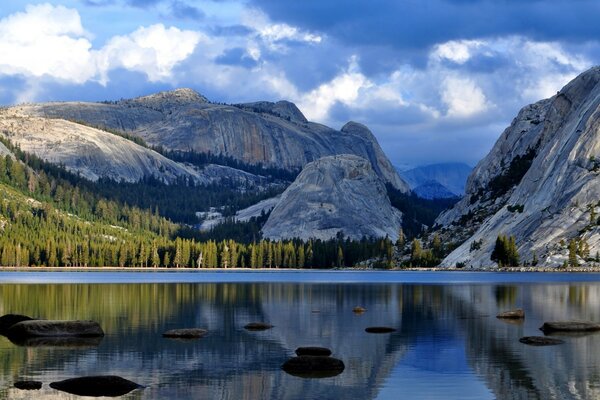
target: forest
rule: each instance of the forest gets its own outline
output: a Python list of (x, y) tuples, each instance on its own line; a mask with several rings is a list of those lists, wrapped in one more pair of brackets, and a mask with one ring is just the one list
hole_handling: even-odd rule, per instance
[[(227, 224), (215, 232), (218, 238), (203, 234), (189, 226), (176, 223), (166, 216), (159, 206), (132, 201), (123, 194), (137, 188), (125, 185), (123, 191), (105, 197), (106, 187), (118, 188), (120, 184), (103, 182), (95, 183), (86, 181), (58, 166), (52, 165), (3, 141), (15, 156), (0, 157), (0, 232), (0, 266), (93, 267), (112, 266), (125, 267), (260, 268), (325, 268), (353, 266), (360, 261), (372, 258), (380, 259), (381, 266), (391, 266), (393, 243), (388, 239), (364, 239), (352, 242), (342, 236), (326, 241), (319, 240), (304, 242), (298, 240), (272, 241), (262, 239), (255, 226), (261, 221), (252, 221), (246, 225), (230, 224), (231, 232), (242, 227), (239, 241), (227, 231)], [(171, 190), (170, 186), (163, 191)]]

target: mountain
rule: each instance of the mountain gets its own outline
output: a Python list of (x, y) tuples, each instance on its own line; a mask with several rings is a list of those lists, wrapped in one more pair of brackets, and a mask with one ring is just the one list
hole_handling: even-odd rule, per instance
[(416, 167), (411, 169), (398, 171), (400, 175), (409, 185), (412, 190), (418, 187), (433, 181), (444, 187), (455, 196), (462, 196), (465, 191), (465, 185), (468, 177), (472, 170), (471, 167), (463, 163), (440, 163)]
[(377, 238), (388, 236), (393, 240), (397, 239), (402, 220), (402, 213), (391, 206), (384, 183), (373, 169), (369, 161), (356, 155), (339, 155), (324, 157), (308, 164), (289, 187), (285, 190), (262, 230), (264, 237), (272, 239), (295, 238), (306, 240), (310, 238), (325, 239), (335, 238), (341, 232), (347, 237), (359, 240), (364, 236)]
[(19, 111), (26, 115), (50, 118), (59, 118), (139, 137), (149, 144), (170, 150), (191, 151), (223, 156), (248, 164), (295, 170), (299, 170), (308, 163), (325, 156), (339, 154), (355, 154), (370, 161), (375, 172), (386, 182), (405, 193), (409, 187), (399, 176), (383, 152), (372, 133), (363, 125), (351, 121), (339, 131), (307, 120), (293, 103), (282, 101), (276, 103), (264, 102), (230, 105), (212, 103), (191, 89), (179, 89), (137, 98), (114, 102), (94, 103), (74, 102), (37, 104), (20, 106)]
[(437, 181), (431, 180), (423, 183), (417, 186), (412, 189), (413, 193), (419, 197), (425, 199), (447, 199), (459, 197), (456, 194), (450, 191), (444, 186)]
[(513, 236), (522, 262), (532, 262), (535, 257), (544, 266), (559, 266), (568, 260), (570, 241), (572, 245), (572, 263), (576, 252), (578, 262), (591, 261), (600, 250), (600, 227), (597, 220), (600, 191), (600, 66), (585, 72), (569, 83), (554, 96), (523, 108), (500, 137), (491, 151), (475, 168), (468, 179), (465, 197), (452, 208), (438, 217), (436, 223), (443, 227), (439, 232), (448, 240), (465, 241), (443, 260), (442, 265), (450, 266), (459, 263), (476, 266), (494, 264), (490, 259), (498, 235)]

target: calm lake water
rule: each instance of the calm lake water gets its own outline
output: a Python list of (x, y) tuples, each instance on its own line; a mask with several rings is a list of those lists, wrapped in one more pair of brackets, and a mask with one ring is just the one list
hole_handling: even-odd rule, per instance
[[(538, 328), (547, 320), (582, 319), (600, 321), (600, 274), (388, 272), (146, 272), (0, 272), (0, 314), (17, 313), (49, 319), (94, 319), (101, 324), (107, 335), (100, 341), (67, 348), (47, 344), (19, 346), (0, 336), (0, 399), (65, 399), (78, 398), (49, 388), (49, 382), (85, 375), (116, 374), (146, 386), (123, 397), (129, 399), (548, 399), (600, 399), (600, 334), (564, 337), (565, 345), (532, 348), (517, 341), (521, 336), (542, 335)], [(298, 346), (323, 345), (346, 364), (345, 372), (333, 378), (307, 379), (289, 375), (280, 369)], [(210, 330), (206, 337), (192, 341), (171, 340), (160, 337), (165, 330), (183, 327), (200, 327)], [(506, 323), (494, 317), (498, 312), (519, 307), (526, 311), (526, 319), (519, 323)], [(43, 381), (43, 389), (33, 393), (12, 388), (14, 381), (24, 379)], [(253, 320), (273, 323), (274, 329), (261, 332), (247, 332), (242, 327)], [(393, 334), (368, 334), (365, 327), (383, 325), (398, 329)], [(359, 305), (368, 309), (364, 314), (354, 315), (352, 307)]]

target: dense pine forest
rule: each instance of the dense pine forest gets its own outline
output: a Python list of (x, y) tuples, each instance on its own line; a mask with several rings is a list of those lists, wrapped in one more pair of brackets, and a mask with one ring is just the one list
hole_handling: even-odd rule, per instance
[[(0, 265), (6, 266), (129, 267), (260, 268), (316, 268), (349, 267), (364, 259), (377, 258), (381, 266), (391, 266), (392, 244), (389, 239), (351, 241), (342, 236), (326, 241), (319, 240), (304, 242), (296, 240), (272, 241), (262, 239), (259, 232), (260, 218), (241, 224), (230, 222), (210, 233), (201, 233), (189, 226), (172, 222), (186, 220), (190, 214), (177, 218), (167, 206), (171, 189), (184, 191), (187, 199), (194, 197), (205, 201), (197, 208), (206, 209), (213, 200), (202, 195), (207, 188), (188, 184), (165, 186), (157, 182), (141, 182), (137, 184), (125, 184), (103, 181), (95, 183), (84, 180), (61, 167), (50, 164), (3, 141), (13, 154), (0, 158)], [(163, 195), (153, 204), (143, 202), (135, 197), (153, 198), (143, 188), (154, 188)], [(233, 210), (257, 199), (249, 198), (232, 205)]]

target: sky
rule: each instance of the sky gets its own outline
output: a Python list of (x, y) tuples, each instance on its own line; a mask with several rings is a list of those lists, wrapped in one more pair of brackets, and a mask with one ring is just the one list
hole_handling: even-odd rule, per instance
[(600, 62), (600, 0), (69, 0), (46, 1), (24, 0), (3, 0), (0, 6), (0, 104), (73, 100), (96, 101), (128, 98), (181, 87), (190, 87), (215, 102), (233, 103), (285, 99), (295, 102), (308, 119), (339, 129), (350, 119), (370, 127), (393, 164), (400, 166), (430, 164), (440, 162), (464, 162), (473, 166), (484, 157), (522, 106), (553, 95), (578, 74)]

